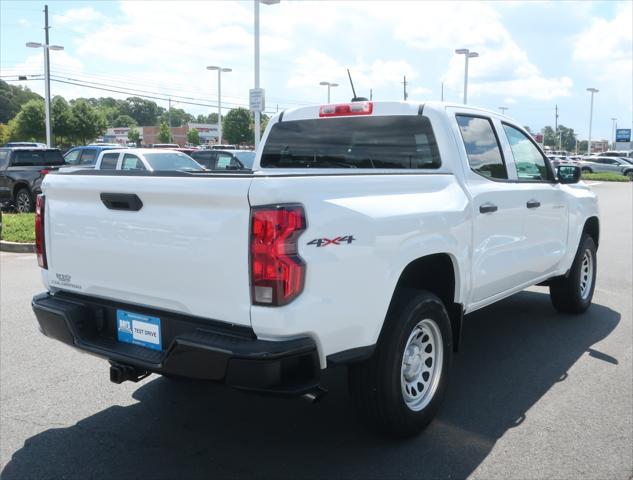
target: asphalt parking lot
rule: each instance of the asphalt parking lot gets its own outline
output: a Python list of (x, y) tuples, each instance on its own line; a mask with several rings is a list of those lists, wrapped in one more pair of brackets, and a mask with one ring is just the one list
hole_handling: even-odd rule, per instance
[(633, 184), (600, 184), (593, 187), (599, 196), (602, 217), (598, 280), (593, 307), (583, 316), (565, 316), (553, 311), (546, 288), (534, 288), (467, 316), (462, 350), (456, 357), (447, 397), (439, 416), (420, 437), (398, 442), (378, 437), (356, 419), (346, 391), (346, 372), (341, 369), (325, 372), (330, 394), (315, 406), (299, 399), (280, 399), (250, 395), (213, 385), (170, 380), (154, 375), (137, 384), (110, 384), (107, 363), (41, 336), (30, 308), (30, 296), (42, 290), (34, 255), (0, 253), (0, 466), (2, 479), (53, 478), (397, 478), (630, 479), (633, 472), (633, 377), (632, 358)]

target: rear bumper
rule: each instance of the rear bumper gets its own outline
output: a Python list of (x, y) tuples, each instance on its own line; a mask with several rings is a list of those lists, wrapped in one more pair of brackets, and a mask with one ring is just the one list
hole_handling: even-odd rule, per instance
[[(320, 366), (316, 345), (312, 339), (307, 338), (279, 341), (258, 340), (251, 328), (165, 312), (78, 295), (62, 293), (54, 294), (45, 293), (33, 297), (32, 306), (43, 334), (114, 363), (152, 372), (222, 382), (237, 388), (282, 394), (302, 394), (310, 391), (319, 385)], [(159, 351), (117, 341), (116, 309), (121, 309), (160, 316), (164, 351)]]

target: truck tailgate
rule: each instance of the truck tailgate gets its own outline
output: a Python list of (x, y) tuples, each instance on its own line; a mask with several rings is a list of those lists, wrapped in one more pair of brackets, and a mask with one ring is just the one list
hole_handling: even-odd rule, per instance
[[(251, 178), (244, 176), (173, 177), (62, 175), (51, 175), (44, 183), (43, 189), (46, 199), (45, 238), (49, 270), (43, 270), (44, 280), (52, 291), (63, 290), (243, 325), (250, 325), (250, 303), (248, 257), (249, 212), (248, 193)], [(142, 202), (142, 208), (137, 211), (108, 209), (101, 199), (100, 193), (136, 194)]]

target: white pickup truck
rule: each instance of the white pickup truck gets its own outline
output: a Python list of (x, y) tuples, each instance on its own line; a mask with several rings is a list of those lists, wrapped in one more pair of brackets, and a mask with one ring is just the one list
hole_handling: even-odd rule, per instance
[(510, 118), (469, 106), (442, 103), (356, 102), (290, 109), (270, 119), (252, 170), (212, 172), (85, 170), (46, 176), (37, 204), (36, 225), (38, 258), (47, 292), (33, 298), (33, 307), (43, 334), (110, 361), (111, 381), (138, 380), (151, 373), (217, 381), (239, 388), (281, 394), (318, 395), (321, 369), (348, 364), (350, 390), (359, 410), (381, 430), (396, 435), (412, 435), (426, 426), (438, 409), (447, 383), (453, 353), (459, 347), (463, 316), (535, 284), (548, 284), (555, 309), (567, 313), (583, 313), (591, 303), (596, 277), (599, 224), (596, 196), (581, 182), (578, 166), (553, 167), (528, 133)]

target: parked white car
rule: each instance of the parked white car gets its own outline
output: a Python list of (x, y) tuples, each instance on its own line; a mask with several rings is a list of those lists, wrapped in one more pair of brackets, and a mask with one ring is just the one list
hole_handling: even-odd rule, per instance
[(148, 149), (136, 149), (126, 148), (122, 149), (107, 150), (102, 152), (97, 159), (95, 170), (152, 171), (202, 171), (206, 169), (186, 154), (172, 150), (152, 148)]
[(579, 163), (583, 172), (590, 173), (614, 173), (627, 176), (633, 181), (633, 165), (627, 160), (622, 158), (610, 156), (590, 156), (588, 157), (583, 157)]
[(596, 281), (599, 222), (596, 195), (581, 181), (578, 166), (560, 166), (556, 171), (522, 125), (494, 112), (468, 106), (441, 103), (359, 102), (291, 109), (270, 119), (252, 169), (191, 174), (129, 170), (155, 168), (149, 151), (122, 151), (109, 161), (117, 176), (82, 170), (46, 177), (37, 205), (37, 254), (47, 292), (33, 298), (34, 310), (43, 334), (110, 361), (110, 380), (118, 383), (155, 373), (216, 381), (242, 389), (289, 395), (321, 395), (321, 370), (336, 365), (349, 365), (350, 388), (357, 410), (381, 430), (396, 435), (411, 435), (423, 429), (438, 411), (448, 382), (453, 353), (459, 348), (464, 316), (535, 284), (548, 284), (554, 309), (578, 315), (590, 307)]

